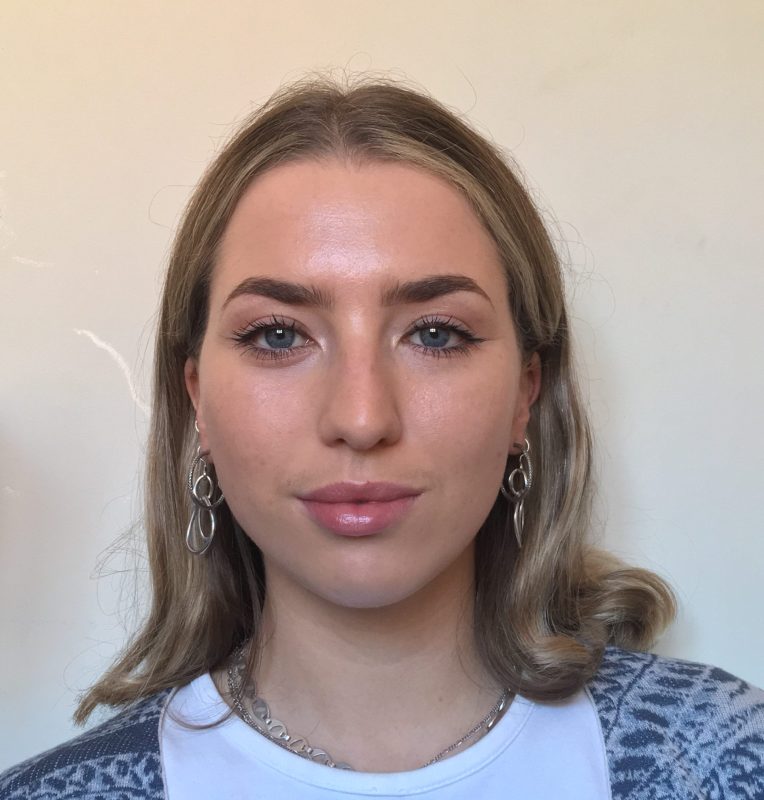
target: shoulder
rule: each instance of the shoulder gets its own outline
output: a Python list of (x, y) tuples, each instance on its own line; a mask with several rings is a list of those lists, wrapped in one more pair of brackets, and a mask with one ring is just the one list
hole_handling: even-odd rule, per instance
[(53, 800), (60, 797), (111, 800), (126, 797), (155, 800), (165, 798), (159, 756), (159, 720), (172, 690), (167, 689), (135, 703), (104, 723), (63, 744), (19, 764), (0, 775), (0, 800)]
[(599, 671), (587, 686), (599, 715), (610, 767), (613, 797), (722, 798), (764, 798), (764, 692), (717, 667), (607, 647)]

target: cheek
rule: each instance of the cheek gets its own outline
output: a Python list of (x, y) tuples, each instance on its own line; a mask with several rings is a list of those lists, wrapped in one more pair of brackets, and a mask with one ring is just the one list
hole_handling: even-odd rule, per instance
[(507, 372), (497, 367), (496, 371), (483, 371), (478, 375), (470, 375), (470, 380), (427, 384), (421, 386), (416, 395), (417, 407), (412, 415), (422, 437), (427, 439), (434, 451), (450, 455), (449, 462), (468, 474), (483, 463), (488, 471), (506, 463), (514, 407), (518, 391)]
[(270, 438), (276, 438), (290, 431), (305, 409), (305, 390), (301, 380), (278, 378), (248, 366), (244, 358), (239, 360), (234, 354), (211, 354), (206, 364), (205, 380), (202, 384), (201, 400), (211, 445), (234, 447), (243, 439), (264, 438), (263, 445)]
[(305, 395), (296, 385), (281, 385), (242, 370), (232, 374), (221, 369), (216, 376), (208, 372), (209, 381), (203, 394), (204, 415), (209, 445), (221, 485), (234, 503), (236, 495), (243, 495), (259, 504), (269, 504), (273, 495), (272, 489), (275, 482), (283, 482), (301, 456), (301, 449), (309, 442), (308, 431), (310, 423), (306, 413)]

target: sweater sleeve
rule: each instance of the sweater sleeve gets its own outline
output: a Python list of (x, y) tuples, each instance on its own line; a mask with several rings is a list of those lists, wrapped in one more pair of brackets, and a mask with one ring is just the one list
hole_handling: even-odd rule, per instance
[(613, 800), (660, 798), (669, 800), (764, 800), (764, 692), (716, 667), (609, 648), (598, 674), (589, 688), (599, 712), (610, 769)]
[(0, 774), (0, 800), (54, 800), (58, 798), (78, 798), (90, 800), (123, 800), (128, 797), (134, 800), (163, 800), (165, 796), (159, 753), (159, 721), (170, 690), (166, 690), (136, 703), (113, 718), (72, 740), (25, 761)]

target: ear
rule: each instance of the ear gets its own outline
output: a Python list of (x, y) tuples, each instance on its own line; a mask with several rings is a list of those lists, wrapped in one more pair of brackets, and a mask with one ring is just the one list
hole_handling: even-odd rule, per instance
[(190, 356), (186, 361), (184, 367), (184, 377), (186, 388), (195, 411), (196, 420), (199, 432), (199, 442), (202, 452), (209, 450), (204, 419), (200, 399), (200, 385), (198, 361)]
[(520, 377), (519, 391), (512, 422), (511, 435), (508, 453), (516, 455), (521, 452), (530, 418), (531, 408), (538, 398), (541, 388), (541, 364), (539, 354), (534, 352), (523, 365)]

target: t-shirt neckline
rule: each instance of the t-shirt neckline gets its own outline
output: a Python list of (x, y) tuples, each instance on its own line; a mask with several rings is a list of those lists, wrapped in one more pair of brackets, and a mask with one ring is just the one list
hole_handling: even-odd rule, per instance
[[(425, 792), (450, 784), (469, 776), (500, 756), (515, 740), (531, 715), (535, 703), (516, 695), (507, 710), (491, 731), (465, 750), (428, 766), (408, 771), (379, 773), (350, 771), (328, 767), (290, 752), (271, 741), (234, 714), (220, 725), (220, 733), (234, 749), (240, 752), (242, 763), (257, 761), (258, 766), (274, 770), (309, 786), (343, 792), (370, 795)], [(229, 707), (220, 694), (208, 672), (197, 678), (186, 688), (194, 694), (194, 707), (205, 709), (205, 718), (194, 717), (193, 722), (208, 722), (218, 719), (228, 712)]]

